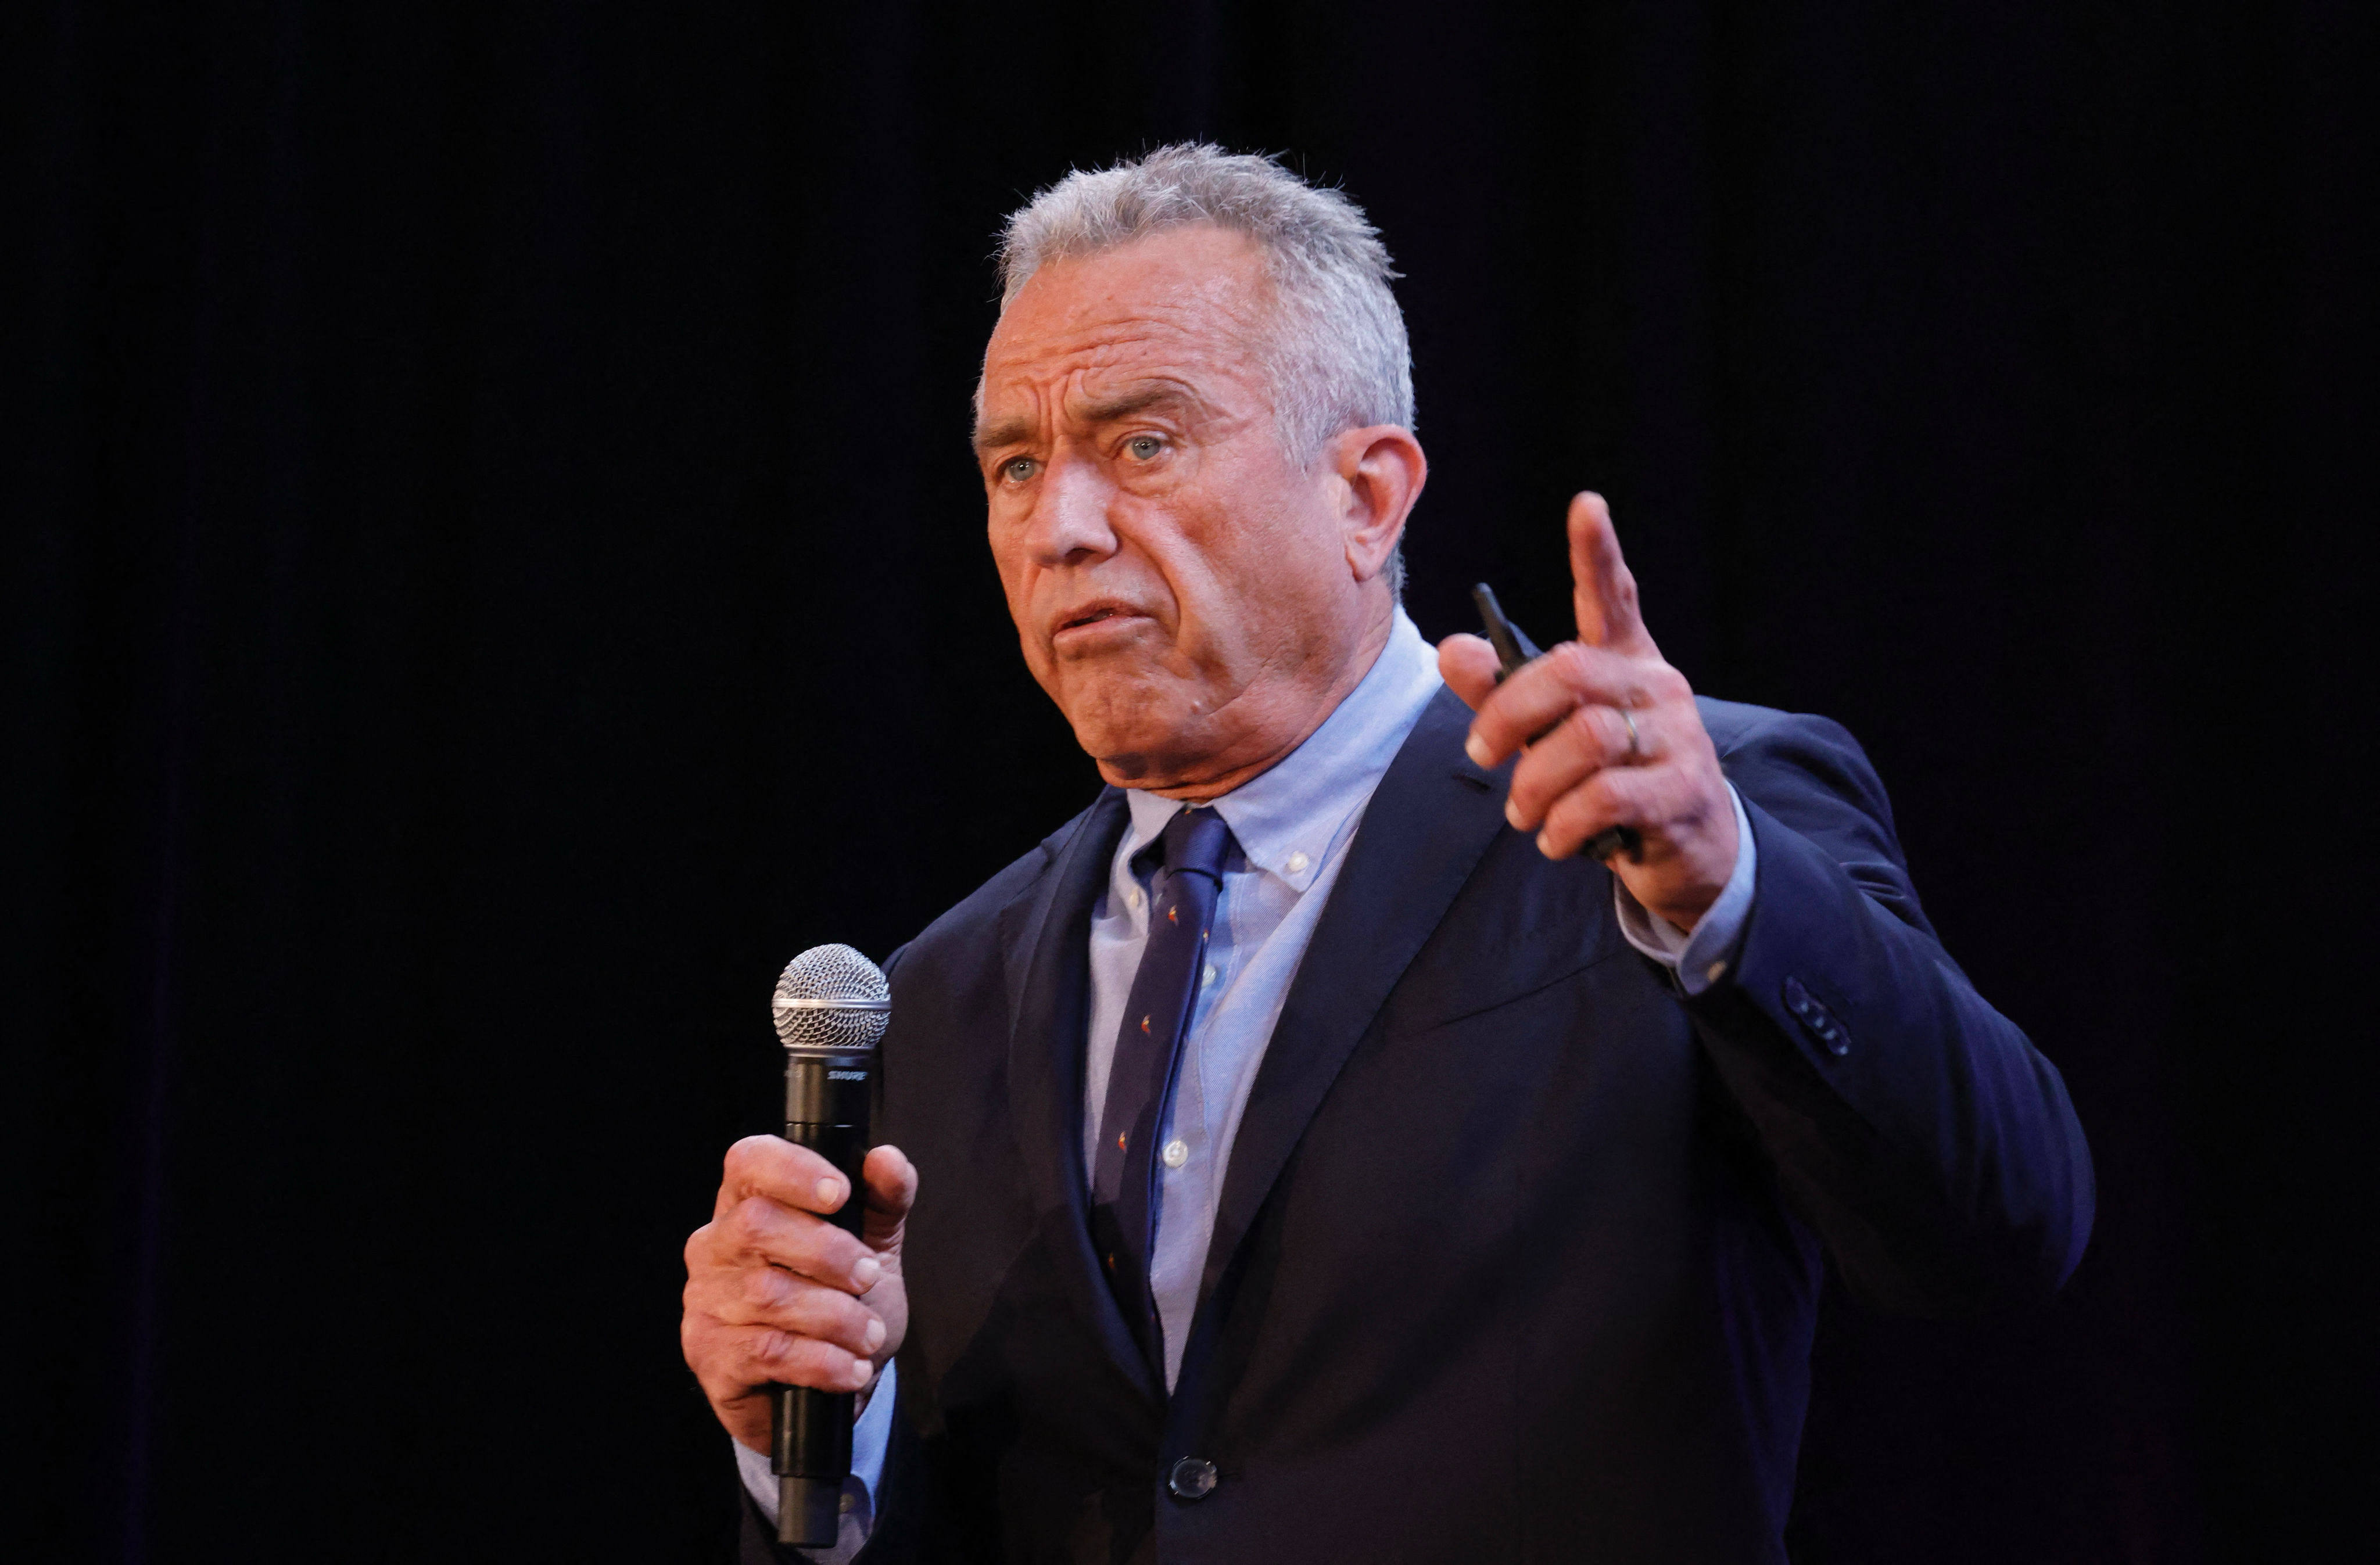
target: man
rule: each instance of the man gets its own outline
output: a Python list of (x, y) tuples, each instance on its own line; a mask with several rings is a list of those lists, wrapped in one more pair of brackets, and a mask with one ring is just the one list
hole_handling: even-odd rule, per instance
[[(685, 1352), (746, 1463), (748, 1559), (767, 1559), (767, 1388), (778, 1382), (867, 1391), (841, 1556), (1034, 1560), (1781, 1559), (1823, 1245), (1855, 1292), (1894, 1308), (1965, 1311), (2054, 1291), (2080, 1256), (2092, 1206), (2089, 1160), (2056, 1071), (1978, 997), (1936, 940), (1909, 886), (1882, 790), (1850, 735), (1828, 722), (1698, 698), (1649, 638), (1603, 502), (1581, 494), (1568, 516), (1578, 635), (1500, 685), (1488, 645), (1458, 635), (1431, 654), (1398, 605), (1398, 538), (1427, 475), (1386, 255), (1357, 209), (1263, 161), (1182, 146), (1049, 189), (1013, 218), (1003, 245), (1004, 308), (983, 362), (976, 434), (994, 552), (1026, 658), (1111, 784), (1095, 804), (894, 955), (882, 1128), (867, 1167), (865, 1244), (820, 1220), (851, 1194), (821, 1160), (768, 1136), (732, 1148), (712, 1219), (688, 1241)], [(1600, 864), (1579, 850), (1615, 824), (1642, 843)]]

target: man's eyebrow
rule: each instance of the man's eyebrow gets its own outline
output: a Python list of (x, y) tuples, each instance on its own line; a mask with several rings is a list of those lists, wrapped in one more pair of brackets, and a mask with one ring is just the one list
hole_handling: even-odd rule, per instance
[(1199, 412), (1201, 404), (1188, 388), (1172, 382), (1151, 382), (1130, 387), (1102, 397), (1089, 399), (1079, 406), (1078, 414), (1087, 423), (1100, 424), (1119, 421), (1139, 414), (1160, 409), (1187, 413)]
[[(1194, 416), (1204, 410), (1204, 405), (1189, 388), (1172, 382), (1149, 382), (1077, 404), (1074, 416), (1093, 426), (1116, 422), (1144, 413), (1161, 410)], [(972, 442), (978, 455), (1031, 441), (1035, 427), (1031, 419), (1017, 416), (978, 427)]]
[(1027, 443), (1033, 431), (1033, 423), (1029, 419), (1016, 417), (977, 427), (971, 442), (979, 455), (1000, 448)]

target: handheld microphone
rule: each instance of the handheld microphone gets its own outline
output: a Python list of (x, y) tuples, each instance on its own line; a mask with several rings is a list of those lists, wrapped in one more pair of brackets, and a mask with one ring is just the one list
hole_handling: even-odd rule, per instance
[[(786, 1050), (784, 1139), (819, 1153), (844, 1175), (851, 1195), (829, 1220), (856, 1236), (862, 1231), (865, 1208), (862, 1166), (868, 1147), (876, 1047), (890, 1021), (889, 986), (880, 968), (846, 944), (827, 944), (806, 951), (785, 966), (771, 1002), (775, 1029)], [(838, 1539), (841, 1492), (850, 1471), (854, 1395), (780, 1385), (774, 1391), (771, 1469), (779, 1476), (779, 1542), (798, 1547), (829, 1547)]]
[[(1482, 581), (1472, 588), (1475, 604), (1482, 617), (1486, 635), (1500, 658), (1497, 685), (1541, 654), (1540, 649), (1505, 616), (1491, 588)], [(1603, 861), (1623, 852), (1634, 860), (1642, 846), (1641, 836), (1633, 826), (1616, 825), (1597, 834), (1582, 846), (1585, 855)], [(1531, 743), (1545, 736), (1542, 733), (1533, 737)]]

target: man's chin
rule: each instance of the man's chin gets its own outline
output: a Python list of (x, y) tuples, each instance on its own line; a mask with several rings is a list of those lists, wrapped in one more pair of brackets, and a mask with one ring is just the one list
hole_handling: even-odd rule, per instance
[(1197, 758), (1186, 752), (1179, 735), (1132, 734), (1124, 735), (1094, 734), (1087, 737), (1078, 728), (1076, 737), (1098, 766), (1104, 780), (1116, 786), (1147, 788), (1170, 786), (1190, 768), (1195, 767)]
[(1103, 710), (1075, 715), (1072, 720), (1077, 744), (1096, 761), (1104, 778), (1113, 785), (1128, 787), (1160, 786), (1196, 763), (1201, 751), (1196, 722), (1186, 710), (1144, 703), (1123, 710)]

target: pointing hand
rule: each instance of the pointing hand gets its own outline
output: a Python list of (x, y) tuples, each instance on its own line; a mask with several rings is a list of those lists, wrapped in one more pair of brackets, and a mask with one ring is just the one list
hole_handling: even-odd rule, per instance
[(1451, 636), (1439, 648), (1441, 676), (1475, 711), (1467, 748), (1475, 762), (1491, 768), (1518, 751), (1506, 811), (1515, 828), (1534, 832), (1548, 857), (1563, 859), (1610, 826), (1633, 826), (1643, 841), (1639, 852), (1614, 856), (1609, 865), (1642, 906), (1689, 931), (1724, 889), (1739, 853), (1734, 809), (1716, 755), (1685, 678), (1662, 659), (1641, 618), (1636, 593), (1602, 496), (1583, 491), (1570, 504), (1568, 526), (1577, 640), (1560, 643), (1497, 685), (1498, 659), (1484, 638)]

